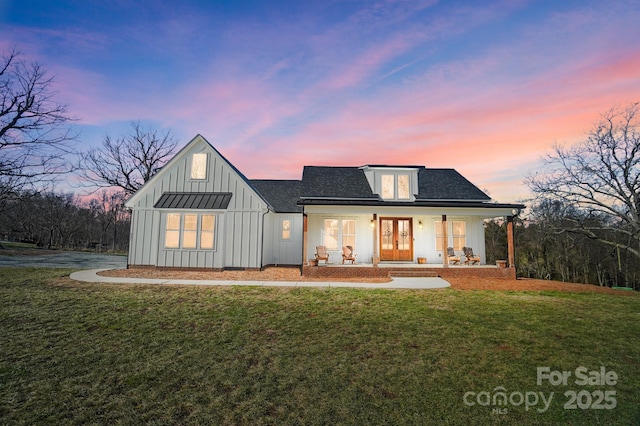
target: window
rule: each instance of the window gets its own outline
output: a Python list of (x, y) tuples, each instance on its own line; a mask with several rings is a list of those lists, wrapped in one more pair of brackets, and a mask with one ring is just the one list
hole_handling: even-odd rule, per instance
[(214, 235), (215, 215), (202, 215), (201, 223), (200, 240), (200, 249), (214, 249)]
[(207, 153), (195, 153), (192, 155), (191, 172), (191, 179), (200, 179), (198, 180), (206, 179), (207, 171)]
[(194, 214), (185, 214), (184, 217), (183, 243), (182, 247), (186, 249), (195, 249), (197, 242), (197, 220), (198, 216)]
[[(448, 239), (448, 245), (456, 250), (461, 250), (466, 244), (466, 222), (462, 221), (451, 221), (447, 222), (449, 226)], [(442, 225), (442, 221), (435, 221), (435, 237), (436, 250), (441, 250), (443, 241)]]
[(383, 174), (381, 177), (381, 198), (389, 200), (409, 200), (411, 195), (410, 186), (410, 178), (408, 174)]
[(291, 221), (289, 220), (283, 220), (282, 222), (281, 239), (284, 240), (290, 240), (291, 238)]
[(343, 247), (348, 245), (355, 248), (355, 236), (356, 220), (342, 220), (342, 245)]
[(180, 222), (181, 214), (168, 214), (167, 217), (165, 236), (165, 248), (179, 248)]
[(324, 219), (323, 238), (323, 245), (325, 245), (328, 250), (341, 250), (343, 246), (351, 245), (355, 250), (356, 244), (356, 221), (353, 219)]
[(381, 195), (383, 199), (395, 199), (395, 188), (394, 175), (381, 175)]
[(196, 214), (187, 214), (171, 213), (167, 214), (165, 234), (165, 248), (172, 249), (214, 249), (214, 243), (215, 215), (205, 214), (200, 215)]
[(466, 246), (466, 222), (462, 221), (451, 221), (452, 226), (453, 244), (454, 250), (462, 250), (462, 248)]
[(435, 231), (435, 238), (436, 250), (442, 250), (443, 241), (442, 222), (440, 221), (436, 221), (435, 223), (434, 221)]
[(339, 220), (335, 219), (324, 219), (324, 228), (323, 245), (329, 250), (338, 250), (338, 224)]
[(402, 175), (398, 175), (397, 177), (398, 195), (398, 199), (409, 199), (410, 197), (409, 179), (409, 175), (404, 174)]

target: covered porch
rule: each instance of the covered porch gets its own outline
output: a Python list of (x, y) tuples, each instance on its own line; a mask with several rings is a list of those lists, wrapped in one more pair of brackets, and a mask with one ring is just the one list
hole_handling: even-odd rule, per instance
[[(303, 218), (303, 275), (324, 278), (386, 277), (393, 276), (458, 277), (465, 276), (505, 278), (516, 278), (513, 219), (519, 212), (505, 206), (493, 206), (489, 208), (445, 209), (424, 208), (411, 210), (395, 208), (379, 208), (377, 213), (366, 212), (361, 208), (322, 209), (306, 207)], [(504, 216), (507, 230), (508, 257), (493, 264), (486, 264), (484, 229), (484, 219)], [(343, 246), (353, 246), (356, 256), (355, 264), (342, 261), (342, 250)], [(325, 246), (329, 255), (329, 260), (316, 262), (315, 256), (318, 246)], [(467, 262), (462, 248), (472, 247), (478, 261)], [(453, 248), (454, 259), (450, 259), (449, 255)]]

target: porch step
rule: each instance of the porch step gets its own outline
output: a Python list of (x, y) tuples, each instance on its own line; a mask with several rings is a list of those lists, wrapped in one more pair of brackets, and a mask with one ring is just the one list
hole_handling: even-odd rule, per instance
[(391, 269), (388, 274), (392, 277), (437, 277), (439, 276), (437, 272), (432, 270), (421, 269), (415, 268), (411, 269), (408, 268), (404, 269)]

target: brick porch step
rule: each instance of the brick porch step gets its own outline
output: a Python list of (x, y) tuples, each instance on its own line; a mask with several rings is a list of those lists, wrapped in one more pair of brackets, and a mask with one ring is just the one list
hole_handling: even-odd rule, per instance
[(439, 276), (437, 272), (432, 270), (420, 269), (415, 268), (411, 269), (407, 268), (408, 269), (391, 269), (388, 274), (392, 277), (437, 277)]

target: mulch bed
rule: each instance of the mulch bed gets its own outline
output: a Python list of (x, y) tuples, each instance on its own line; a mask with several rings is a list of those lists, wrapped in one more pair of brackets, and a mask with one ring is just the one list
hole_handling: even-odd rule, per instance
[[(100, 275), (114, 277), (147, 278), (197, 280), (226, 280), (249, 281), (326, 281), (326, 279), (314, 279), (302, 276), (298, 268), (271, 267), (261, 271), (224, 271), (220, 272), (202, 271), (187, 271), (144, 269), (110, 270), (101, 272)], [(511, 291), (558, 291), (603, 293), (625, 295), (635, 295), (636, 292), (619, 290), (587, 284), (563, 283), (565, 282), (534, 279), (519, 279), (515, 280), (505, 279), (470, 278), (450, 278), (446, 280), (451, 284), (451, 288), (458, 290), (488, 290)], [(342, 282), (363, 282), (382, 283), (389, 281), (385, 279), (340, 278)]]

